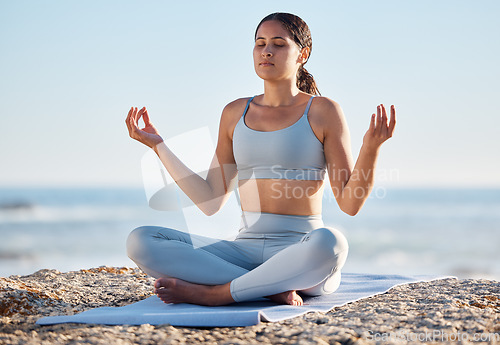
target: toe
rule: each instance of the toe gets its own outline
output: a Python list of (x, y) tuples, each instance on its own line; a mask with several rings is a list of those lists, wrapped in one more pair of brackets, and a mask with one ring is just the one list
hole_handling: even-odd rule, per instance
[(157, 288), (165, 287), (169, 285), (169, 279), (167, 278), (165, 278), (161, 277), (163, 278), (158, 278), (155, 282), (154, 286)]

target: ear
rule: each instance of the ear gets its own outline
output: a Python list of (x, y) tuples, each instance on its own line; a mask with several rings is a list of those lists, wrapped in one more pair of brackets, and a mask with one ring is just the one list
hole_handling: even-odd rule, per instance
[(303, 47), (300, 52), (299, 56), (299, 60), (302, 64), (306, 63), (309, 57), (310, 52), (310, 48), (308, 47)]

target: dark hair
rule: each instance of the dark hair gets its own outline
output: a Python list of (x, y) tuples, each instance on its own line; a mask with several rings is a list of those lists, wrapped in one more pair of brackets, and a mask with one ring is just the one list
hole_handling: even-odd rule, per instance
[[(309, 47), (309, 58), (312, 51), (312, 40), (310, 31), (306, 23), (299, 17), (289, 13), (278, 12), (270, 14), (261, 20), (256, 29), (254, 39), (257, 37), (257, 32), (262, 23), (273, 20), (280, 22), (282, 25), (288, 32), (295, 42), (300, 48)], [(302, 64), (297, 72), (297, 87), (302, 91), (311, 94), (321, 95), (318, 89), (315, 81), (313, 77), (303, 66), (308, 60)]]

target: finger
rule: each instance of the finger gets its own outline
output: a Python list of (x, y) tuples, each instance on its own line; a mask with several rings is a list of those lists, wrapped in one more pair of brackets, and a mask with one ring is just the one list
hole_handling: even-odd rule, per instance
[(387, 113), (384, 105), (382, 103), (381, 105), (382, 118), (381, 127), (381, 132), (379, 133), (385, 137), (387, 134), (388, 126), (388, 122)]
[(132, 112), (132, 108), (131, 108), (128, 113), (127, 115), (126, 122), (127, 124), (129, 120)]
[(145, 110), (145, 107), (143, 107), (143, 108), (139, 110), (137, 118), (137, 121), (139, 121), (143, 114)]
[(393, 105), (391, 105), (391, 112), (389, 126), (389, 134), (391, 137), (393, 133), (395, 128), (396, 122), (396, 113), (395, 106)]
[(132, 107), (129, 111), (125, 122), (126, 122), (127, 127), (129, 130), (130, 132), (130, 119), (132, 112)]
[(135, 131), (137, 127), (135, 120), (135, 109), (137, 108), (132, 108), (131, 110), (130, 117), (128, 123), (129, 126), (132, 131)]
[(138, 111), (137, 112), (137, 107), (135, 107), (132, 114), (131, 122), (134, 128), (134, 129), (138, 129), (137, 115)]
[(137, 127), (139, 126), (140, 112), (136, 106), (135, 111), (134, 121)]
[(386, 110), (384, 105), (382, 104), (381, 103), (382, 113), (382, 123), (384, 127), (387, 127), (388, 121), (387, 121), (388, 119)]
[(147, 110), (146, 109), (143, 115), (143, 118), (146, 125), (147, 126), (152, 126), (150, 120), (149, 115)]
[(135, 107), (134, 110), (133, 115), (133, 119), (136, 124), (138, 123), (138, 114), (139, 112), (137, 107)]
[(133, 121), (135, 117), (135, 113), (137, 108), (134, 108), (133, 106), (131, 116), (131, 120)]
[(369, 127), (369, 131), (373, 133), (373, 132), (375, 129), (375, 119), (376, 115), (374, 112), (371, 116), (370, 126)]
[[(137, 122), (138, 124), (139, 122), (139, 121), (144, 115), (145, 110), (146, 110), (144, 106), (138, 113)], [(144, 124), (145, 122), (145, 127), (143, 128), (144, 130), (147, 126), (146, 122), (143, 117)]]
[(381, 106), (380, 104), (377, 108), (377, 115), (376, 132), (379, 134), (381, 134), (382, 128), (382, 111)]

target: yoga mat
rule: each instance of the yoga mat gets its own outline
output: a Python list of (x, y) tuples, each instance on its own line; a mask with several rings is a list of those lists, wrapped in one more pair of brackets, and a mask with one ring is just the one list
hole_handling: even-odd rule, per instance
[(186, 303), (176, 304), (165, 304), (156, 295), (124, 307), (102, 307), (67, 316), (50, 316), (39, 319), (36, 323), (40, 325), (46, 325), (64, 323), (82, 323), (116, 325), (126, 324), (131, 325), (149, 324), (153, 325), (170, 324), (174, 326), (213, 327), (232, 327), (258, 325), (261, 321), (274, 322), (299, 316), (312, 311), (325, 313), (333, 308), (368, 297), (383, 293), (395, 286), (408, 283), (455, 277), (442, 277), (423, 275), (383, 275), (352, 273), (342, 273), (342, 280), (338, 290), (329, 295), (315, 297), (303, 296), (304, 306), (281, 305), (264, 298), (222, 306), (211, 307), (195, 305)]

